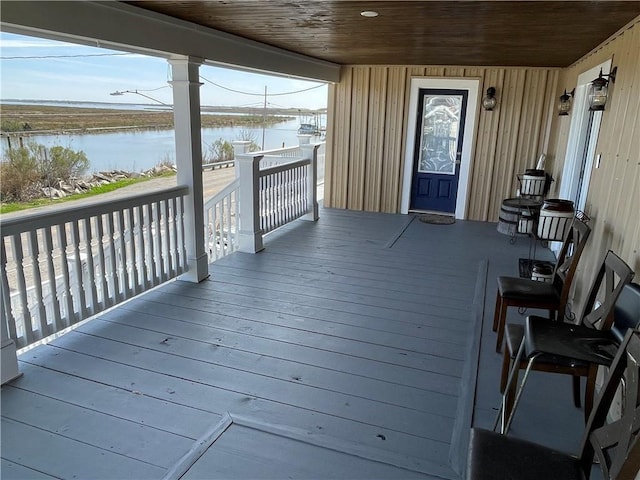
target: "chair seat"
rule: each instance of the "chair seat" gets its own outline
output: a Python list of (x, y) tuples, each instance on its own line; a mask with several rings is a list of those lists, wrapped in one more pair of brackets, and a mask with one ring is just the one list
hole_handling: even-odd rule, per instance
[(524, 480), (557, 479), (570, 480), (586, 478), (582, 470), (578, 459), (561, 452), (530, 442), (482, 429), (472, 428), (468, 460), (467, 479), (472, 480)]
[(525, 330), (525, 352), (527, 359), (539, 352), (544, 352), (544, 358), (540, 356), (540, 361), (555, 363), (566, 363), (566, 359), (570, 359), (569, 364), (590, 363), (608, 366), (615, 356), (619, 343), (613, 335), (610, 330), (602, 331), (584, 326), (559, 322), (554, 322), (542, 317), (531, 316), (526, 319)]
[(556, 305), (560, 303), (560, 294), (552, 284), (533, 280), (527, 278), (500, 276), (497, 279), (499, 295), (504, 299), (514, 301), (521, 301), (527, 304), (535, 303), (542, 304), (552, 304)]
[[(566, 367), (587, 369), (590, 366), (588, 362), (575, 359), (564, 356), (551, 355), (547, 354), (541, 354), (536, 359), (536, 364), (545, 364), (548, 370), (550, 365), (557, 366), (559, 370)], [(512, 360), (514, 359), (517, 353), (524, 336), (525, 326), (518, 324), (507, 324), (505, 330), (506, 347)], [(551, 320), (542, 317), (536, 317), (547, 322)]]

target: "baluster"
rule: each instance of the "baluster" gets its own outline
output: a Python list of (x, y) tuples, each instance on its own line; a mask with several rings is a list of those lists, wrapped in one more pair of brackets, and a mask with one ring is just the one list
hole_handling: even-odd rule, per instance
[(150, 229), (152, 252), (151, 257), (151, 261), (153, 264), (153, 285), (159, 285), (162, 281), (162, 240), (160, 228), (160, 206), (158, 202), (149, 203), (149, 213), (151, 216), (151, 224)]
[(27, 293), (24, 269), (24, 257), (22, 245), (22, 238), (21, 234), (16, 234), (12, 236), (13, 251), (16, 267), (17, 283), (20, 303), (22, 310), (22, 316), (24, 331), (24, 336), (27, 345), (34, 341), (34, 335), (31, 315), (27, 300)]
[(163, 251), (163, 256), (164, 266), (166, 274), (166, 278), (170, 278), (172, 269), (171, 267), (170, 244), (170, 227), (169, 223), (170, 219), (170, 211), (169, 207), (168, 200), (164, 199), (162, 202), (164, 216), (164, 220)]
[(279, 174), (270, 174), (269, 179), (270, 189), (269, 187), (270, 195), (270, 206), (269, 210), (270, 216), (270, 222), (269, 229), (273, 230), (277, 227), (279, 215), (280, 202), (279, 185)]
[(302, 207), (300, 200), (300, 196), (302, 192), (300, 182), (301, 177), (302, 179), (302, 174), (299, 170), (303, 167), (296, 167), (295, 174), (295, 197), (293, 200), (294, 209), (293, 210), (293, 218), (298, 218), (300, 215), (300, 211)]
[(231, 220), (231, 216), (232, 200), (234, 193), (232, 193), (227, 197), (225, 198), (225, 202), (223, 206), (224, 223), (226, 227), (226, 242), (224, 242), (224, 232), (223, 235), (223, 242), (225, 245), (224, 254), (232, 253), (235, 242), (235, 238), (233, 237)]
[[(259, 181), (258, 204), (258, 208), (259, 222), (260, 228), (265, 234), (268, 230), (266, 227), (266, 223), (264, 219), (267, 210), (266, 199), (266, 177), (260, 177)], [(243, 217), (240, 217), (241, 222)], [(243, 208), (241, 203), (240, 207)]]
[(75, 220), (71, 223), (73, 243), (73, 253), (74, 261), (73, 266), (76, 279), (76, 285), (75, 285), (78, 296), (81, 318), (87, 318), (89, 311), (87, 305), (86, 292), (84, 284), (84, 272), (80, 250), (80, 244), (81, 242), (79, 226), (79, 220)]
[(109, 301), (110, 305), (116, 304), (123, 300), (123, 292), (124, 288), (122, 284), (122, 279), (120, 275), (119, 268), (120, 262), (118, 249), (116, 247), (116, 230), (114, 222), (114, 217), (118, 212), (112, 212), (107, 215), (107, 222), (106, 226), (107, 230), (108, 244), (107, 246), (109, 258), (109, 263), (111, 271), (112, 286), (113, 286), (112, 294)]
[(269, 197), (270, 193), (269, 191), (268, 176), (260, 177), (260, 185), (259, 206), (260, 228), (265, 233), (269, 231), (269, 216), (268, 216), (271, 206), (270, 207)]
[(301, 169), (301, 195), (300, 202), (301, 208), (300, 215), (307, 213), (307, 199), (308, 195), (307, 186), (307, 166), (303, 166)]
[(74, 305), (70, 278), (70, 274), (67, 256), (68, 252), (67, 251), (68, 246), (66, 228), (66, 223), (58, 226), (58, 238), (61, 250), (61, 265), (63, 276), (63, 294), (66, 299), (66, 314), (63, 319), (65, 322), (65, 328), (75, 323), (77, 314), (77, 310)]
[(32, 230), (28, 232), (30, 243), (30, 254), (32, 258), (33, 280), (34, 284), (33, 286), (35, 293), (35, 300), (38, 312), (39, 338), (43, 338), (49, 335), (49, 327), (47, 323), (47, 317), (45, 308), (45, 304), (42, 285), (42, 278), (40, 268), (39, 259), (40, 251), (38, 243), (38, 234), (37, 230)]
[(141, 292), (139, 273), (139, 248), (137, 244), (134, 211), (135, 207), (130, 207), (125, 209), (125, 214), (127, 229), (127, 235), (126, 239), (129, 252), (128, 272), (130, 270), (130, 280), (131, 292), (130, 297), (135, 295)]
[(169, 273), (171, 277), (175, 277), (177, 270), (177, 256), (175, 255), (176, 247), (176, 239), (175, 235), (176, 229), (176, 215), (177, 215), (175, 202), (175, 198), (169, 198), (167, 201), (169, 215), (168, 216), (168, 224), (170, 224), (168, 242)]
[[(82, 220), (84, 227), (84, 235), (86, 247), (87, 276), (86, 280), (89, 285), (85, 285), (85, 291), (87, 287), (90, 289), (90, 304), (88, 305), (90, 314), (94, 314), (98, 311), (98, 301), (96, 279), (96, 272), (94, 266), (92, 242), (93, 242), (93, 238), (91, 224), (91, 217), (87, 217)], [(83, 281), (85, 280), (83, 275)]]
[(16, 319), (13, 313), (13, 308), (11, 300), (11, 295), (7, 273), (7, 259), (5, 243), (6, 239), (11, 237), (2, 237), (0, 241), (0, 261), (2, 296), (2, 317), (1, 317), (3, 332), (6, 325), (7, 331), (7, 336), (15, 341), (16, 345), (20, 347), (25, 344), (18, 338), (16, 330)]
[(132, 207), (131, 212), (130, 211), (131, 216), (133, 236), (135, 247), (135, 265), (137, 276), (136, 292), (139, 293), (145, 290), (147, 283), (147, 278), (145, 262), (146, 255), (143, 234), (143, 230), (144, 222), (142, 212), (142, 206)]
[(309, 211), (308, 198), (309, 194), (308, 189), (308, 166), (304, 166), (302, 170), (302, 182), (301, 186), (302, 188), (301, 207), (302, 205), (301, 211), (301, 215), (305, 214)]
[(218, 203), (214, 204), (210, 212), (209, 224), (210, 234), (208, 238), (208, 247), (210, 254), (210, 261), (218, 258), (218, 255), (224, 255), (224, 247), (222, 235), (224, 228), (224, 219), (222, 216), (222, 211), (224, 204), (225, 198), (222, 198)]
[(93, 218), (95, 222), (94, 226), (96, 231), (97, 243), (97, 252), (99, 268), (99, 274), (96, 278), (96, 282), (99, 282), (100, 289), (101, 293), (99, 301), (99, 309), (103, 310), (110, 306), (107, 279), (107, 273), (106, 275), (107, 268), (105, 259), (104, 242), (104, 229), (103, 225), (104, 219), (104, 215), (101, 214), (94, 217)]
[(44, 249), (46, 253), (46, 257), (49, 288), (52, 308), (53, 308), (53, 332), (58, 332), (64, 328), (61, 315), (60, 306), (57, 289), (57, 281), (55, 272), (55, 268), (53, 260), (54, 252), (53, 240), (51, 231), (52, 227), (48, 226), (43, 229)]
[(180, 241), (178, 245), (182, 247), (181, 250), (182, 261), (181, 264), (181, 271), (183, 272), (187, 271), (188, 263), (186, 246), (185, 223), (184, 224), (185, 216), (185, 201), (184, 196), (180, 196), (176, 199), (179, 203), (180, 209), (180, 221), (179, 225), (180, 237)]
[(291, 172), (291, 185), (288, 190), (290, 197), (287, 202), (289, 206), (290, 217), (287, 222), (291, 221), (297, 218), (298, 212), (298, 198), (299, 167), (295, 167)]
[(290, 169), (284, 171), (280, 174), (281, 182), (280, 209), (280, 213), (279, 217), (278, 226), (284, 225), (289, 221), (290, 217), (290, 194), (292, 173)]
[[(218, 243), (219, 239), (218, 234), (218, 228), (222, 229), (223, 227), (219, 224), (225, 220), (217, 220), (220, 216), (218, 212), (220, 205), (224, 203), (224, 197), (220, 202), (213, 204), (207, 213), (207, 221), (209, 222), (207, 225), (207, 248), (209, 252), (209, 262), (218, 259)], [(220, 245), (221, 249), (222, 245)]]
[(118, 242), (120, 253), (119, 259), (120, 269), (122, 275), (121, 288), (124, 300), (132, 297), (132, 288), (129, 271), (129, 255), (127, 250), (127, 246), (125, 224), (125, 210), (119, 210), (117, 213), (118, 229)]
[(147, 211), (147, 216), (146, 229), (148, 236), (148, 251), (147, 260), (148, 264), (150, 285), (154, 286), (158, 285), (158, 280), (157, 265), (155, 261), (155, 255), (157, 251), (155, 235), (155, 227), (154, 206), (153, 202), (146, 205)]

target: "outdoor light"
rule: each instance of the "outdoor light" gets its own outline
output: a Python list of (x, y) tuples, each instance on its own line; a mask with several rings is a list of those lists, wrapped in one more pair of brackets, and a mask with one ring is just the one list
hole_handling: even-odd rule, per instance
[(561, 96), (560, 95), (558, 107), (559, 112), (559, 116), (567, 116), (571, 108), (571, 97), (573, 97), (575, 93), (575, 88), (571, 91), (567, 93), (566, 88)]
[(486, 92), (485, 96), (482, 100), (482, 105), (484, 109), (488, 111), (492, 111), (495, 107), (497, 103), (495, 96), (496, 90), (494, 87), (489, 87)]
[[(589, 111), (604, 111), (608, 96), (608, 89), (609, 81), (615, 82), (615, 78), (617, 73), (617, 67), (614, 67), (612, 71), (608, 74), (603, 74), (601, 69), (598, 77), (590, 83), (588, 94), (590, 108), (589, 106)], [(608, 76), (608, 79), (604, 78)]]
[(379, 15), (378, 12), (374, 11), (363, 11), (359, 14), (362, 16), (368, 18), (373, 18), (378, 16)]
[(146, 94), (142, 93), (138, 90), (123, 90), (121, 91), (115, 91), (110, 93), (109, 95), (114, 96), (121, 96), (125, 94), (135, 94), (144, 97), (160, 104), (169, 108), (172, 108), (172, 106), (157, 99)]

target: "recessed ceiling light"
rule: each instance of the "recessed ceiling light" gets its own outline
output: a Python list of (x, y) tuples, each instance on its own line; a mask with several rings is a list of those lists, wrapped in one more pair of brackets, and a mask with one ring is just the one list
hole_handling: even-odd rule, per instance
[(369, 18), (377, 17), (379, 15), (378, 12), (374, 11), (362, 11), (360, 14), (361, 16)]

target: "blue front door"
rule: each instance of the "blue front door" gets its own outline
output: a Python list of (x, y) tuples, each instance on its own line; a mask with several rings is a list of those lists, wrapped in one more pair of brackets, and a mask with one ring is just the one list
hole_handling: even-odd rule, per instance
[(467, 105), (467, 90), (436, 89), (419, 89), (416, 135), (414, 146), (414, 162), (410, 209), (432, 211), (447, 213), (455, 213), (463, 141), (464, 123)]

